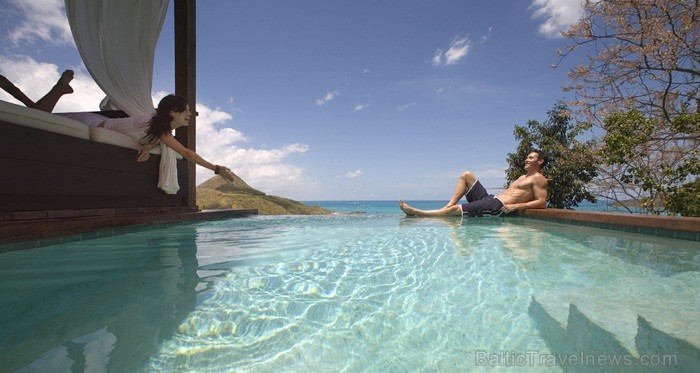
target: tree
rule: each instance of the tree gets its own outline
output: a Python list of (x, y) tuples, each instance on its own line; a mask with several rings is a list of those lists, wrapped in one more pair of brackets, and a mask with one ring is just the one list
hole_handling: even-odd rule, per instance
[[(699, 186), (696, 176), (700, 173), (700, 154), (697, 148), (684, 145), (690, 140), (682, 140), (683, 136), (689, 137), (693, 134), (689, 132), (700, 123), (700, 114), (684, 115), (676, 115), (672, 121), (670, 130), (677, 139), (672, 141), (664, 138), (665, 134), (658, 132), (666, 129), (657, 123), (663, 119), (656, 117), (650, 119), (636, 109), (623, 113), (615, 113), (604, 119), (603, 126), (606, 132), (602, 139), (598, 153), (604, 162), (615, 170), (607, 177), (617, 177), (616, 181), (608, 191), (608, 197), (623, 185), (626, 197), (634, 196), (634, 204), (622, 206), (630, 211), (641, 210), (654, 214), (666, 212), (690, 216), (700, 216), (700, 193), (693, 193)], [(620, 198), (608, 198), (618, 202)]]
[(700, 2), (693, 0), (632, 0), (598, 1), (586, 0), (583, 4), (585, 13), (581, 21), (563, 34), (572, 43), (559, 53), (564, 58), (578, 50), (589, 49), (588, 62), (569, 71), (570, 83), (563, 88), (576, 94), (573, 105), (580, 109), (584, 119), (580, 127), (590, 129), (600, 151), (600, 158), (603, 162), (599, 167), (596, 182), (598, 197), (618, 202), (630, 211), (639, 210), (655, 214), (666, 212), (697, 216), (700, 205), (689, 206), (688, 203), (698, 204), (698, 197), (679, 203), (680, 199), (698, 188), (697, 176), (700, 168), (697, 149), (700, 145), (700, 119), (698, 115), (700, 96)]
[(595, 158), (592, 153), (590, 144), (580, 142), (575, 139), (579, 132), (572, 120), (571, 112), (563, 101), (558, 101), (548, 113), (547, 122), (541, 123), (535, 120), (529, 120), (526, 126), (515, 125), (514, 135), (519, 144), (515, 153), (508, 153), (507, 160), (509, 166), (505, 173), (508, 183), (512, 182), (522, 175), (523, 161), (527, 155), (534, 149), (540, 149), (548, 156), (549, 162), (542, 171), (548, 179), (548, 206), (556, 208), (572, 208), (578, 206), (578, 203), (584, 200), (595, 202), (595, 198), (587, 189), (586, 184), (596, 175)]

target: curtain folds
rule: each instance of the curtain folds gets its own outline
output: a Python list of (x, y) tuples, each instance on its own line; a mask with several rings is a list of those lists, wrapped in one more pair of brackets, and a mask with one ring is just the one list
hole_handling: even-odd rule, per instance
[(151, 94), (155, 49), (165, 17), (169, 0), (65, 0), (66, 11), (75, 42), (87, 69), (97, 84), (106, 94), (112, 105), (124, 110), (129, 116), (154, 113)]
[[(169, 0), (65, 0), (66, 13), (76, 45), (86, 67), (94, 80), (107, 96), (103, 103), (107, 106), (123, 110), (130, 116), (155, 113), (151, 96), (155, 48), (161, 31), (168, 6)], [(168, 194), (175, 194), (179, 189), (177, 178), (176, 158), (173, 150), (161, 144), (161, 160), (158, 186)]]

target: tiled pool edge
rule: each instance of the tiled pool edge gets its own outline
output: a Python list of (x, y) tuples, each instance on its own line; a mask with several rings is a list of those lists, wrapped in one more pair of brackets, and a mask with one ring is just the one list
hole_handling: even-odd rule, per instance
[(566, 224), (642, 234), (665, 238), (679, 239), (700, 242), (700, 218), (686, 217), (655, 216), (600, 212), (557, 209), (532, 209), (523, 211), (522, 216), (531, 218)]

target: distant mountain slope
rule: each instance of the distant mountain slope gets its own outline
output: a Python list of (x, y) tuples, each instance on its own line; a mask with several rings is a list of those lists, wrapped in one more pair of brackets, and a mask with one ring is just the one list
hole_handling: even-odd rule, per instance
[(197, 204), (201, 210), (216, 209), (226, 209), (230, 208), (239, 209), (258, 209), (260, 215), (312, 215), (329, 214), (333, 212), (317, 206), (311, 206), (286, 198), (275, 196), (270, 196), (258, 190), (251, 187), (239, 177), (235, 175), (235, 183), (228, 183), (223, 178), (216, 176), (197, 186)]

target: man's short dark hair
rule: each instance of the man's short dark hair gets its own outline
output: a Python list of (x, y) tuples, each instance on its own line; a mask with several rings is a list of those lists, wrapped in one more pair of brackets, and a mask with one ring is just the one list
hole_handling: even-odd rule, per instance
[(543, 162), (540, 168), (544, 168), (547, 164), (548, 162), (548, 158), (546, 154), (542, 151), (538, 149), (533, 149), (532, 152), (537, 154), (538, 156), (538, 160), (543, 160)]

